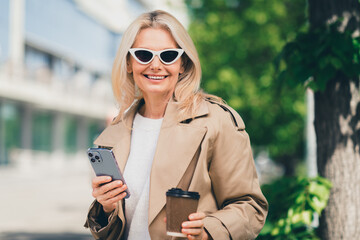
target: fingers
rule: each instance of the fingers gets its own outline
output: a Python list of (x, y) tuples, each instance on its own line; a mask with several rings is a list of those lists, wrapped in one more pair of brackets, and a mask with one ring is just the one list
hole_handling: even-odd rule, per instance
[(111, 198), (102, 198), (100, 197), (96, 200), (99, 202), (104, 206), (111, 205), (115, 204), (115, 208), (116, 207), (116, 203), (124, 198), (125, 198), (126, 194), (126, 192), (122, 192), (122, 193)]
[(107, 176), (102, 176), (100, 177), (95, 177), (92, 182), (93, 191), (92, 194), (95, 199), (102, 205), (105, 212), (111, 212), (114, 208), (115, 210), (117, 202), (121, 200), (126, 197), (127, 192), (126, 194), (127, 185), (123, 184), (122, 180), (112, 181), (111, 177)]
[(201, 220), (194, 220), (196, 221), (191, 221), (183, 222), (182, 225), (183, 228), (202, 228), (203, 226), (203, 221)]
[(195, 220), (197, 221), (184, 222), (182, 225), (182, 231), (184, 234), (191, 235), (201, 235), (203, 231), (203, 221), (201, 220)]
[(101, 186), (99, 189), (99, 190), (102, 194), (106, 194), (110, 196), (108, 197), (114, 196), (108, 193), (111, 191), (116, 190), (120, 188), (122, 188), (126, 185), (123, 185), (122, 181), (118, 180), (119, 181), (114, 181)]
[(93, 197), (97, 199), (99, 203), (105, 202), (109, 200), (111, 200), (111, 202), (115, 202), (120, 200), (124, 198), (126, 195), (126, 193), (122, 193), (127, 189), (127, 187), (121, 180), (113, 181), (111, 183), (111, 177), (107, 176), (102, 176), (100, 177), (95, 177), (92, 182), (93, 191), (92, 193)]
[(196, 220), (200, 220), (205, 218), (206, 217), (205, 213), (201, 212), (196, 212), (198, 213), (193, 213), (189, 215), (189, 220), (191, 221)]
[[(110, 198), (105, 198), (107, 197), (102, 198), (101, 195), (97, 200), (103, 207), (104, 211), (108, 213), (112, 212), (116, 207), (118, 202), (126, 197), (127, 192), (123, 192), (126, 190), (126, 185), (125, 185), (121, 188), (125, 190), (124, 191), (120, 190), (122, 191), (121, 193), (117, 195), (114, 193), (115, 196)], [(114, 191), (115, 193), (115, 190)]]
[(95, 188), (101, 187), (100, 186), (111, 181), (113, 179), (109, 176), (99, 176), (94, 178), (93, 178), (92, 182), (92, 186), (93, 190)]
[(117, 182), (113, 182), (108, 184), (107, 185), (100, 188), (99, 192), (101, 192), (101, 193), (98, 197), (98, 199), (105, 200), (111, 199), (119, 195), (120, 194), (124, 193), (124, 196), (126, 196), (126, 193), (124, 192), (127, 188), (127, 186), (122, 184), (121, 180)]
[(204, 219), (206, 215), (204, 213), (200, 212), (196, 213), (194, 213), (189, 215), (189, 219), (190, 221), (183, 222), (182, 225), (182, 231), (183, 233), (188, 235), (188, 239), (201, 239), (204, 232), (204, 226), (203, 219)]
[(105, 176), (101, 176), (103, 177), (95, 177), (92, 182), (93, 192), (93, 197), (97, 198), (98, 196), (103, 195), (108, 192), (116, 188), (122, 187), (123, 185), (122, 181), (118, 180), (119, 181), (115, 181), (109, 182), (111, 181), (111, 177)]
[(205, 217), (206, 216), (203, 212), (199, 212), (197, 213), (193, 213), (189, 215), (189, 219), (190, 221), (183, 222), (182, 225), (183, 228), (202, 228), (203, 226), (203, 221), (202, 221)]
[(203, 228), (183, 228), (182, 231), (182, 233), (189, 235), (196, 236), (201, 235), (203, 231)]
[(125, 185), (120, 181), (113, 181), (115, 182), (108, 183), (100, 187), (93, 189), (93, 196), (99, 200), (105, 200), (110, 199), (118, 195), (123, 192), (127, 189), (127, 186)]

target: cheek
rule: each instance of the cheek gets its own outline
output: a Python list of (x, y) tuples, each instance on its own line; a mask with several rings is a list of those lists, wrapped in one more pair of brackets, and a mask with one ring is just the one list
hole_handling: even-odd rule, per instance
[(174, 75), (180, 75), (178, 74), (184, 72), (182, 71), (183, 69), (181, 63), (180, 63), (178, 64), (177, 64), (173, 66), (169, 69), (169, 73), (170, 72)]
[(131, 65), (131, 69), (134, 75), (136, 75), (141, 74), (144, 70), (145, 72), (146, 67), (145, 66), (138, 63), (132, 63)]
[(135, 75), (140, 73), (145, 70), (146, 67), (143, 67), (145, 66), (139, 63), (131, 57), (130, 57), (128, 61), (127, 62), (127, 72), (129, 73), (133, 73)]

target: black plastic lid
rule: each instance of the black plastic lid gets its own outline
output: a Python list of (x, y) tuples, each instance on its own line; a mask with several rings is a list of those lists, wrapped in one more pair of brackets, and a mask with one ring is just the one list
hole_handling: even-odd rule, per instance
[(183, 197), (190, 198), (198, 200), (200, 197), (200, 196), (198, 192), (184, 191), (182, 189), (178, 188), (172, 188), (166, 192), (166, 196), (179, 197)]

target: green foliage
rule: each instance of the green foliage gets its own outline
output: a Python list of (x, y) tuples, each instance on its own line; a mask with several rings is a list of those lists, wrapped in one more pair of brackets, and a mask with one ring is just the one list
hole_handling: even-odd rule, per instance
[(360, 75), (360, 37), (353, 38), (351, 32), (347, 31), (342, 33), (337, 30), (339, 22), (329, 26), (298, 34), (295, 40), (286, 45), (276, 61), (277, 69), (282, 72), (279, 75), (280, 84), (287, 82), (291, 87), (299, 84), (308, 86), (317, 91), (324, 91), (328, 81), (333, 78), (338, 74), (346, 76), (350, 79)]
[(315, 212), (319, 216), (327, 204), (329, 198), (330, 190), (332, 185), (327, 179), (320, 177), (313, 178), (297, 177), (291, 178), (282, 178), (262, 187), (262, 190), (269, 202), (269, 213), (266, 224), (257, 239), (264, 240), (286, 240), (319, 239), (316, 235), (314, 230), (311, 226)]
[(280, 92), (274, 81), (275, 72), (273, 61), (288, 40), (293, 39), (296, 35), (296, 31), (300, 29), (305, 21), (305, 0), (281, 0), (267, 1), (239, 0), (187, 0), (192, 21), (189, 27), (189, 31), (199, 53), (203, 71), (202, 87), (208, 92), (220, 96), (242, 116), (246, 124), (254, 146), (266, 147), (270, 152), (270, 156), (274, 159), (286, 163), (289, 158), (302, 159), (304, 145), (304, 121), (305, 109), (303, 87), (293, 88), (283, 88)]

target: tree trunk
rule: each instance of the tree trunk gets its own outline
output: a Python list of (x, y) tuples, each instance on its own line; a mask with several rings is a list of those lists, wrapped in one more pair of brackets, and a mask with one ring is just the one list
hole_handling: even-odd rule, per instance
[[(317, 137), (317, 160), (319, 175), (327, 178), (333, 183), (328, 204), (321, 216), (319, 229), (321, 238), (325, 240), (354, 239), (359, 239), (360, 235), (360, 87), (360, 79), (349, 79), (345, 76), (338, 74), (335, 78), (329, 81), (325, 92), (315, 92), (315, 129)], [(344, 0), (340, 1), (330, 0), (309, 0), (309, 16), (311, 29), (334, 21), (338, 17), (344, 17), (343, 24), (338, 31), (359, 29), (360, 5), (358, 0)]]
[(360, 106), (359, 85), (345, 78), (331, 80), (324, 93), (319, 92), (315, 93), (315, 126), (317, 138), (317, 147), (318, 169), (320, 175), (329, 179), (333, 184), (328, 204), (323, 213), (320, 219), (320, 234), (323, 240), (356, 239), (360, 236), (360, 155), (359, 147), (360, 143)]

